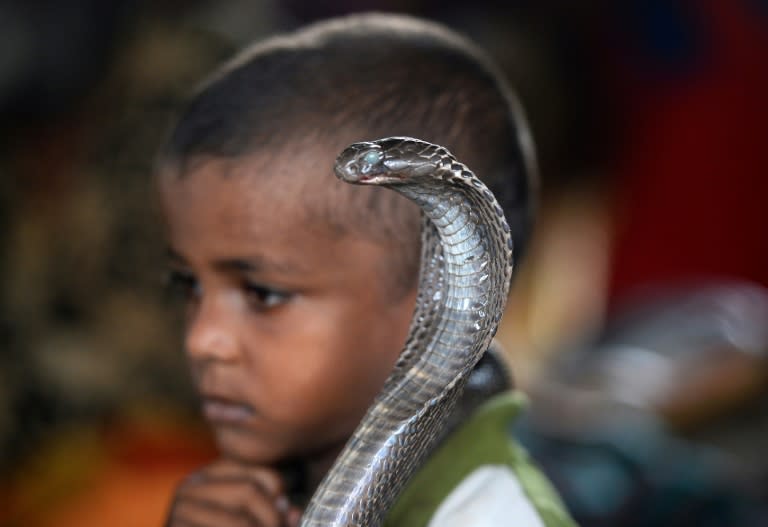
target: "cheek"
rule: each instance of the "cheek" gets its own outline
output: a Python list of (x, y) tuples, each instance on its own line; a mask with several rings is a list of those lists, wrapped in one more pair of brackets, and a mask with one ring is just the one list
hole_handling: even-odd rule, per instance
[[(379, 390), (400, 352), (401, 338), (393, 339), (387, 325), (372, 327), (373, 321), (360, 322), (357, 311), (317, 307), (314, 318), (301, 317), (304, 322), (286, 325), (290, 328), (273, 339), (262, 337), (264, 344), (263, 355), (255, 355), (252, 360), (254, 379), (259, 379), (252, 387), (259, 392), (259, 398), (268, 403), (274, 420), (300, 427), (321, 426), (340, 429), (354, 426)], [(317, 317), (316, 313), (323, 313), (324, 317)]]
[(250, 384), (249, 391), (265, 413), (269, 413), (272, 419), (277, 422), (299, 424), (320, 412), (325, 419), (335, 393), (334, 389), (349, 372), (349, 349), (333, 322), (333, 317), (320, 319), (315, 315), (314, 319), (303, 315), (301, 310), (283, 318), (265, 331), (261, 328), (247, 332), (247, 377)]
[(248, 331), (247, 388), (251, 399), (271, 422), (299, 434), (329, 434), (334, 436), (350, 433), (380, 389), (398, 357), (407, 333), (413, 306), (409, 303), (395, 307), (379, 302), (372, 306), (369, 298), (361, 299), (359, 295), (352, 300), (310, 301), (297, 306), (268, 327), (254, 326)]

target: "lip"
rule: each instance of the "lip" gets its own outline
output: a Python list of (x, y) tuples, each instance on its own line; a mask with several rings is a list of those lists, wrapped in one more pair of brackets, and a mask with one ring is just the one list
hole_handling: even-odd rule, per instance
[(216, 396), (204, 396), (202, 400), (202, 408), (204, 416), (210, 421), (227, 424), (241, 424), (250, 420), (254, 415), (254, 410), (250, 405)]

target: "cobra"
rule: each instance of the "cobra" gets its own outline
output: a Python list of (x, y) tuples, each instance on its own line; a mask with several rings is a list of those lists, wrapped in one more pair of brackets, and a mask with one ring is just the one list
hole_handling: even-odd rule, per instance
[(369, 142), (355, 143), (345, 149), (336, 160), (335, 171), (339, 178), (349, 183), (387, 187), (414, 201), (422, 210), (422, 253), (416, 307), (406, 343), (393, 370), (381, 391), (315, 493), (302, 519), (301, 526), (341, 526), (374, 527), (382, 524), (388, 510), (438, 440), (473, 368), (490, 344), (495, 334), (505, 305), (513, 268), (513, 240), (502, 210), (485, 184), (443, 147), (412, 138), (394, 137)]

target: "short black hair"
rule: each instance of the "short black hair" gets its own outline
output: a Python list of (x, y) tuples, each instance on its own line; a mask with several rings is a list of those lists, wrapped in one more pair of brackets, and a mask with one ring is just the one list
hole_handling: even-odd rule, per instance
[[(309, 25), (295, 32), (266, 39), (237, 55), (202, 85), (184, 109), (158, 161), (181, 168), (197, 159), (216, 157), (235, 158), (253, 153), (274, 153), (296, 144), (318, 144), (332, 150), (330, 160), (350, 142), (393, 136), (411, 136), (445, 146), (483, 180), (500, 201), (512, 228), (518, 257), (527, 244), (533, 221), (536, 173), (527, 127), (520, 106), (501, 74), (481, 50), (466, 39), (438, 24), (401, 15), (365, 14), (338, 18)], [(323, 218), (331, 222), (363, 228), (371, 223), (363, 220), (372, 207), (382, 209), (385, 219), (376, 223), (378, 232), (366, 234), (399, 240), (404, 281), (410, 286), (415, 282), (418, 259), (418, 224), (402, 205), (402, 198), (385, 189), (363, 203), (346, 202), (326, 205)], [(331, 174), (330, 163), (324, 173)]]

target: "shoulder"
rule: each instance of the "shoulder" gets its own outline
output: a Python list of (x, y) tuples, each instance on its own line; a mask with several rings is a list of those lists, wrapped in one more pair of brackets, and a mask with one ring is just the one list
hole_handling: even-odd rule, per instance
[(494, 397), (481, 406), (443, 442), (413, 479), (388, 516), (386, 525), (405, 527), (422, 527), (430, 525), (476, 527), (513, 525), (517, 527), (557, 527), (573, 525), (554, 490), (546, 479), (531, 462), (523, 448), (512, 437), (510, 431), (511, 424), (526, 404), (526, 398), (518, 392), (509, 392)]
[(535, 508), (526, 495), (515, 473), (506, 465), (484, 465), (476, 469), (463, 479), (441, 503), (429, 521), (428, 527), (438, 526), (443, 527), (498, 527), (502, 526), (531, 527), (545, 527)]

